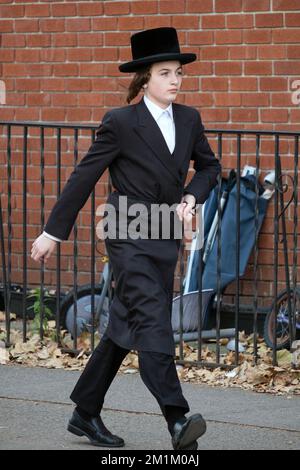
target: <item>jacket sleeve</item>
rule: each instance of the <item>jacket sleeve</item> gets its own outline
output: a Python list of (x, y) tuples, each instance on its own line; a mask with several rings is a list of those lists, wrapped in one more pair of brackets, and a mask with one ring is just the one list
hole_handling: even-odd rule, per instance
[(67, 240), (80, 210), (84, 205), (99, 179), (107, 168), (120, 153), (120, 143), (117, 131), (117, 124), (112, 112), (110, 111), (105, 114), (99, 127), (96, 132), (96, 138), (86, 154), (76, 166), (66, 183), (60, 196), (54, 206), (44, 227), (44, 231), (53, 236), (62, 240)]
[(217, 177), (221, 170), (221, 166), (210, 146), (204, 133), (204, 129), (199, 112), (197, 110), (196, 129), (196, 138), (191, 159), (195, 161), (193, 167), (196, 171), (188, 185), (184, 189), (183, 194), (191, 194), (195, 196), (196, 200), (196, 204), (203, 204), (208, 197), (210, 192), (217, 184)]

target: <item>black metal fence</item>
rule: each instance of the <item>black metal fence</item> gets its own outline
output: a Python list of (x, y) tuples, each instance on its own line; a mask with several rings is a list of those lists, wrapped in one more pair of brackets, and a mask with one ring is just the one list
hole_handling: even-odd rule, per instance
[[(197, 290), (184, 292), (187, 280), (187, 266), (191, 261), (192, 256), (186, 252), (182, 242), (179, 260), (179, 290), (176, 302), (178, 322), (174, 336), (179, 345), (179, 363), (186, 364), (184, 357), (184, 342), (192, 341), (197, 348), (197, 359), (188, 364), (215, 367), (234, 367), (222, 363), (220, 338), (225, 337), (234, 337), (235, 365), (239, 364), (239, 334), (243, 310), (250, 313), (253, 333), (253, 360), (258, 360), (258, 316), (263, 313), (268, 346), (273, 347), (273, 363), (276, 364), (276, 349), (292, 344), (300, 329), (300, 294), (297, 289), (298, 261), (298, 161), (300, 132), (213, 129), (206, 132), (211, 142), (215, 142), (216, 152), (224, 168), (235, 170), (234, 229), (229, 235), (234, 242), (233, 265), (235, 270), (234, 281), (230, 283), (233, 302), (226, 304), (226, 288), (223, 284), (222, 237), (224, 214), (224, 182), (228, 185), (230, 178), (220, 178), (215, 193), (217, 204), (213, 237), (209, 240), (209, 234), (203, 249), (197, 251)], [(0, 216), (1, 256), (2, 260), (2, 294), (5, 313), (6, 345), (10, 346), (10, 316), (14, 281), (12, 277), (14, 260), (22, 257), (21, 277), (22, 299), (21, 315), (24, 343), (27, 339), (28, 315), (28, 290), (34, 283), (28, 281), (28, 273), (37, 272), (37, 267), (28, 269), (31, 244), (35, 236), (28, 236), (28, 183), (31, 179), (31, 172), (40, 168), (39, 220), (34, 223), (37, 237), (45, 223), (45, 205), (50, 194), (46, 187), (45, 169), (50, 165), (45, 166), (45, 134), (50, 131), (51, 153), (56, 156), (51, 168), (55, 171), (56, 198), (60, 196), (62, 181), (62, 134), (67, 133), (66, 144), (71, 145), (74, 167), (78, 160), (80, 135), (92, 143), (97, 126), (57, 123), (13, 122), (1, 121), (0, 150), (2, 166), (2, 194)], [(100, 282), (96, 282), (97, 242), (95, 235), (95, 189), (90, 196), (89, 280), (88, 285), (81, 286), (79, 282), (78, 252), (78, 224), (74, 226), (72, 245), (72, 269), (73, 285), (71, 291), (65, 296), (61, 290), (62, 281), (61, 246), (57, 245), (55, 265), (55, 278), (51, 285), (55, 290), (56, 342), (61, 346), (61, 328), (67, 328), (73, 333), (73, 352), (77, 352), (77, 339), (83, 327), (91, 333), (91, 350), (95, 348), (95, 332), (105, 328), (106, 316), (113, 293), (113, 280), (108, 258), (103, 254), (103, 270)], [(241, 220), (241, 191), (245, 180), (242, 172), (244, 163), (254, 167), (252, 186), (254, 214), (252, 229), (254, 242), (251, 252), (251, 288), (246, 297), (241, 290), (241, 231), (243, 227)], [(267, 188), (273, 195), (267, 209), (267, 220), (268, 232), (265, 238), (270, 245), (267, 250), (270, 290), (266, 305), (261, 306), (260, 284), (264, 282), (264, 268), (260, 264), (260, 202), (262, 184), (260, 172), (268, 173), (273, 169), (273, 176)], [(214, 244), (216, 284), (210, 297), (203, 295), (203, 276), (209, 243)], [(18, 192), (19, 210), (22, 216), (14, 230), (12, 199), (15, 181), (20, 178), (16, 171), (15, 155), (18, 155), (18, 167), (21, 173), (22, 187)], [(40, 302), (40, 339), (44, 337), (45, 301), (45, 266), (41, 264), (39, 274)], [(203, 346), (208, 338), (215, 338), (215, 362), (205, 362), (202, 355)], [(89, 300), (89, 319), (84, 324), (79, 322), (79, 300), (87, 296)], [(222, 316), (226, 310), (234, 313), (231, 328), (222, 328)], [(14, 234), (22, 227), (21, 246), (14, 244)], [(203, 313), (208, 307), (210, 314), (210, 327), (205, 326)], [(30, 160), (29, 142), (35, 142), (35, 157)], [(191, 312), (197, 321), (192, 327), (187, 317)], [(7, 201), (7, 208), (3, 202), (5, 197)], [(112, 188), (108, 182), (108, 192)], [(19, 248), (14, 254), (14, 246)], [(249, 300), (243, 303), (244, 296)], [(66, 314), (71, 315), (67, 322)]]

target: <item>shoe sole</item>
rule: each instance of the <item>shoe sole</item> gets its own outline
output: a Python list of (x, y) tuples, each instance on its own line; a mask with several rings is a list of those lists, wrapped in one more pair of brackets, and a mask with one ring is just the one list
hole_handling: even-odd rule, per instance
[(99, 443), (99, 442), (94, 440), (85, 432), (79, 428), (71, 424), (68, 424), (67, 430), (73, 434), (74, 434), (81, 437), (84, 436), (86, 436), (90, 441), (92, 445), (102, 447), (122, 447), (126, 444), (125, 443), (119, 444), (113, 444)]
[[(187, 450), (188, 447), (192, 445), (194, 441), (195, 441), (200, 437), (206, 432), (206, 425), (205, 421), (200, 414), (189, 419), (186, 425), (182, 430), (175, 445), (174, 450)], [(194, 450), (193, 448), (189, 450)]]

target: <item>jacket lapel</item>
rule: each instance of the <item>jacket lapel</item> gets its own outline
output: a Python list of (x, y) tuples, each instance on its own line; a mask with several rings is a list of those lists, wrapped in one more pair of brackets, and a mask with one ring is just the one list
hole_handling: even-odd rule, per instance
[(180, 106), (174, 103), (172, 104), (175, 127), (175, 147), (172, 155), (171, 154), (159, 127), (142, 98), (136, 106), (138, 120), (137, 125), (132, 127), (152, 150), (156, 156), (177, 181), (182, 182), (180, 174), (180, 169), (185, 157), (188, 147), (189, 139), (192, 127), (190, 122), (191, 118), (187, 117)]

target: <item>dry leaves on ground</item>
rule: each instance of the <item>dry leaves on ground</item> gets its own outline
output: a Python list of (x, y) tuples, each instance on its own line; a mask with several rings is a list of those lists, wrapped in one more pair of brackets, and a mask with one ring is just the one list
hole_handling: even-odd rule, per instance
[[(177, 365), (178, 376), (182, 382), (186, 382), (225, 387), (240, 387), (263, 393), (284, 394), (300, 394), (300, 370), (294, 370), (291, 366), (291, 354), (288, 350), (277, 351), (278, 367), (272, 366), (272, 351), (260, 340), (258, 347), (259, 360), (255, 365), (253, 361), (253, 336), (247, 336), (241, 333), (239, 338), (246, 350), (239, 354), (239, 365), (235, 368), (235, 352), (229, 351), (220, 355), (220, 363), (231, 366), (231, 369), (217, 368), (205, 368), (198, 365), (188, 364), (184, 366)], [(41, 367), (74, 370), (82, 370), (89, 359), (91, 346), (89, 333), (84, 333), (78, 337), (76, 352), (74, 348), (74, 344), (70, 334), (66, 331), (61, 331), (61, 349), (56, 345), (54, 325), (49, 322), (51, 327), (42, 341), (37, 333), (28, 331), (27, 342), (23, 342), (22, 332), (12, 329), (10, 334), (11, 342), (10, 348), (5, 348), (5, 330), (0, 328), (0, 364), (21, 364), (31, 367), (37, 366)], [(131, 374), (138, 372), (139, 365), (137, 353), (132, 351), (125, 358), (120, 369), (121, 373)], [(184, 360), (192, 363), (198, 360), (198, 350), (189, 344), (184, 344), (183, 351)], [(203, 362), (212, 363), (216, 362), (216, 354), (211, 345), (205, 344), (202, 350), (201, 358)], [(95, 339), (95, 346), (99, 342), (99, 337), (96, 332)], [(179, 358), (179, 346), (176, 350), (177, 358)], [(222, 344), (226, 345), (226, 340), (222, 340)], [(62, 352), (66, 350), (70, 352)]]

